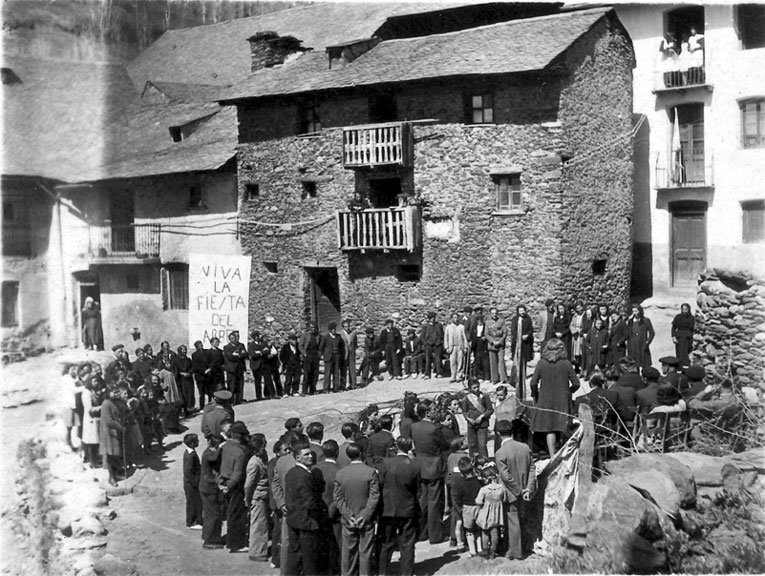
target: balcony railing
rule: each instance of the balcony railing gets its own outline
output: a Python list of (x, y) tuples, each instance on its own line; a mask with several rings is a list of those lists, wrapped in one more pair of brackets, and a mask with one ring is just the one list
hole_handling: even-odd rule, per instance
[(98, 259), (150, 258), (159, 256), (161, 224), (135, 224), (133, 225), (122, 225), (86, 226), (82, 227), (77, 235), (78, 252), (89, 258)]
[(677, 90), (682, 90), (695, 87), (706, 87), (711, 90), (711, 85), (707, 77), (708, 54), (702, 52), (701, 54), (695, 53), (684, 59), (681, 55), (674, 58), (660, 58), (656, 65), (654, 79), (654, 92)]
[(671, 154), (669, 158), (658, 156), (655, 165), (655, 172), (656, 188), (663, 189), (702, 187), (714, 187), (713, 168), (712, 156), (702, 154), (695, 155), (691, 158), (683, 158), (679, 153)]
[(412, 252), (421, 246), (421, 227), (420, 208), (411, 206), (406, 207), (383, 209), (372, 209), (356, 211), (339, 211), (337, 215), (338, 245), (341, 250), (404, 250)]
[(29, 257), (32, 253), (32, 232), (29, 224), (15, 224), (3, 223), (2, 228), (2, 254), (9, 256), (24, 256)]
[(411, 131), (409, 123), (393, 123), (348, 127), (343, 129), (343, 159), (344, 167), (369, 167), (389, 165), (409, 165), (411, 160)]

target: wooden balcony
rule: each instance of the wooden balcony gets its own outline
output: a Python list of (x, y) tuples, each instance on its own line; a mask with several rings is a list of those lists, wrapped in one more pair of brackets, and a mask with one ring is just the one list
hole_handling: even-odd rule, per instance
[(3, 223), (2, 230), (2, 255), (8, 256), (30, 257), (32, 254), (32, 232), (30, 224)]
[(356, 211), (338, 211), (337, 216), (338, 247), (342, 250), (358, 250), (362, 252), (369, 250), (405, 250), (409, 252), (413, 252), (421, 247), (421, 216), (419, 207), (407, 206), (398, 208), (378, 209), (372, 209)]
[(399, 122), (393, 123), (349, 127), (343, 128), (343, 163), (345, 168), (353, 168), (398, 165), (408, 166), (411, 164), (412, 150), (411, 128), (408, 123)]
[(691, 157), (681, 157), (678, 153), (667, 158), (658, 155), (655, 166), (655, 188), (660, 189), (699, 188), (710, 188), (714, 186), (713, 167), (712, 157), (707, 154), (706, 158), (703, 151), (699, 152), (694, 151)]
[(161, 224), (134, 224), (132, 225), (110, 225), (94, 226), (90, 225), (82, 226), (74, 235), (77, 252), (87, 259), (95, 263), (127, 263), (155, 258), (159, 259)]

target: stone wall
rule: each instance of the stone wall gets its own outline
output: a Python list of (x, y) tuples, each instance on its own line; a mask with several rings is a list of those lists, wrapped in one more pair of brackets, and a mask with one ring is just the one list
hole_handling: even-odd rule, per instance
[(696, 332), (694, 338), (694, 354), (708, 369), (714, 366), (716, 374), (726, 374), (731, 366), (735, 369), (737, 384), (765, 388), (765, 279), (752, 277), (747, 274), (714, 269), (706, 271), (700, 278), (697, 295), (698, 311), (696, 317)]

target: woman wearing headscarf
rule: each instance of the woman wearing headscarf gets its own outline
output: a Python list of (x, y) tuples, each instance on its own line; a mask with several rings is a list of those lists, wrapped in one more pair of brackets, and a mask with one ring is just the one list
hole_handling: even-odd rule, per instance
[(570, 422), (572, 395), (579, 387), (579, 381), (572, 365), (568, 359), (565, 344), (559, 338), (553, 338), (547, 342), (535, 370), (530, 383), (532, 396), (536, 405), (532, 413), (531, 426), (532, 432), (545, 434), (548, 451), (551, 457), (556, 452), (556, 443), (559, 436), (568, 433)]
[(86, 349), (91, 350), (103, 350), (103, 336), (101, 314), (99, 307), (92, 297), (88, 296), (85, 300), (83, 308), (81, 312), (82, 334), (82, 340)]
[(681, 313), (675, 316), (672, 322), (671, 333), (672, 339), (675, 345), (676, 352), (675, 356), (680, 360), (680, 365), (686, 367), (690, 365), (690, 354), (692, 350), (693, 342), (693, 336), (695, 325), (695, 319), (691, 312), (690, 304), (684, 303), (681, 306)]
[(639, 369), (641, 370), (651, 366), (651, 356), (649, 347), (655, 335), (651, 320), (645, 317), (643, 307), (637, 304), (632, 304), (632, 314), (627, 323), (628, 332), (627, 349), (627, 356), (634, 359)]

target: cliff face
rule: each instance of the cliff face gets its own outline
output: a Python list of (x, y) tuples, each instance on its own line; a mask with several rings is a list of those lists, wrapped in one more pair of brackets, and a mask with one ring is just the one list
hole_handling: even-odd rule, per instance
[(281, 10), (298, 5), (299, 1), (195, 0), (39, 0), (6, 0), (2, 5), (3, 28), (3, 46), (6, 54), (74, 60), (125, 63), (131, 60), (158, 38), (167, 30), (209, 24)]

